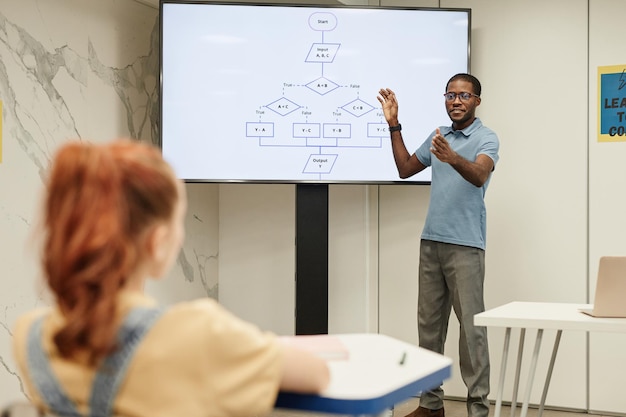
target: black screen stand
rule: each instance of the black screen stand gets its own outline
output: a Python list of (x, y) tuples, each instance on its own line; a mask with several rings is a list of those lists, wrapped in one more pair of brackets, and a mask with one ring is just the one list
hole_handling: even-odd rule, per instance
[(328, 334), (328, 184), (309, 184), (303, 183), (296, 185), (296, 262), (295, 335)]

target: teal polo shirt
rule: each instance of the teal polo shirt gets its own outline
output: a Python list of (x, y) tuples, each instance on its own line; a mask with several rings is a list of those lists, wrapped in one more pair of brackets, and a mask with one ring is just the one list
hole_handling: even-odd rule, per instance
[[(426, 166), (431, 166), (432, 174), (430, 201), (427, 216), (421, 238), (427, 240), (479, 248), (484, 250), (486, 246), (486, 211), (484, 198), (492, 174), (482, 187), (477, 187), (468, 182), (451, 166), (438, 160), (430, 151), (431, 142), (436, 132), (432, 132), (426, 141), (417, 149), (415, 153), (420, 162)], [(494, 169), (499, 157), (499, 140), (495, 132), (483, 125), (478, 117), (472, 124), (465, 129), (456, 131), (448, 126), (440, 126), (440, 132), (446, 139), (453, 150), (466, 159), (473, 162), (479, 154), (484, 154), (490, 157), (494, 162)]]

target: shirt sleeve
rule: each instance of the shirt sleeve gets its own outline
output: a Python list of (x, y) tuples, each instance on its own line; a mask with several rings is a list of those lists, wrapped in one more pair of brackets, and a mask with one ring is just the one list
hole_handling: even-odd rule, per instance
[(499, 158), (499, 140), (497, 136), (494, 132), (489, 132), (485, 137), (481, 145), (477, 155), (483, 154), (489, 156), (493, 160), (494, 164), (494, 170)]
[(433, 131), (428, 137), (418, 148), (415, 153), (416, 156), (421, 163), (427, 167), (432, 165), (431, 159), (432, 155), (430, 151), (431, 143), (436, 131)]
[(282, 346), (274, 334), (262, 331), (255, 326), (236, 317), (224, 309), (217, 307), (220, 316), (219, 325), (214, 326), (214, 343), (211, 348), (211, 353), (222, 359), (216, 363), (215, 373), (219, 375), (219, 383), (216, 387), (219, 391), (219, 398), (226, 415), (248, 415), (252, 409), (259, 414), (271, 411), (279, 390), (282, 372)]

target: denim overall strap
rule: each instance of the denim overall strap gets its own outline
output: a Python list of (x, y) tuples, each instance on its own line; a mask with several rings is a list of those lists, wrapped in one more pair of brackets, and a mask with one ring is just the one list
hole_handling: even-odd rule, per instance
[(41, 397), (53, 414), (70, 417), (81, 417), (74, 404), (62, 390), (58, 381), (53, 373), (49, 362), (41, 344), (42, 326), (45, 316), (41, 316), (36, 319), (28, 332), (27, 347), (27, 363), (31, 380)]
[[(135, 350), (144, 336), (160, 316), (163, 310), (151, 308), (134, 308), (127, 316), (119, 329), (117, 339), (118, 349), (106, 358), (96, 373), (90, 399), (90, 416), (95, 417), (110, 417), (116, 395), (125, 375)], [(40, 316), (34, 323), (29, 331), (27, 344), (28, 366), (31, 378), (41, 397), (53, 414), (65, 417), (82, 417), (74, 404), (63, 391), (51, 368), (50, 364), (41, 344), (42, 325), (44, 316)]]
[(145, 335), (160, 316), (163, 310), (152, 308), (135, 308), (128, 314), (118, 332), (117, 350), (106, 358), (96, 374), (90, 400), (91, 417), (109, 417), (112, 413), (114, 401), (120, 386), (126, 376), (126, 372), (136, 349)]

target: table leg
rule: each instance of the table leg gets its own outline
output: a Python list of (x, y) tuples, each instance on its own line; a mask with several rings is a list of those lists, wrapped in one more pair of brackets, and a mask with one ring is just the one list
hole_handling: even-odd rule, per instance
[(562, 332), (562, 330), (558, 330), (556, 336), (549, 366), (543, 391), (539, 408), (538, 413), (538, 417), (542, 417), (543, 412), (549, 386), (557, 353), (559, 346), (560, 341)]
[(526, 390), (526, 396), (524, 400), (520, 417), (526, 417), (530, 399), (530, 396), (532, 388), (538, 359), (543, 331), (543, 329), (538, 329), (536, 339), (535, 347), (533, 353), (531, 364), (529, 372)]
[(521, 371), (521, 367), (524, 347), (525, 333), (526, 329), (521, 327), (520, 332), (520, 336), (518, 348), (518, 354), (516, 367), (516, 371), (514, 379), (514, 385), (512, 394), (511, 407), (511, 417), (515, 417), (517, 402), (517, 398)]
[(502, 402), (502, 396), (504, 385), (507, 361), (509, 349), (509, 345), (511, 332), (511, 327), (506, 328), (503, 351), (502, 356), (501, 365), (497, 395), (495, 408), (494, 417), (500, 417), (501, 408)]

